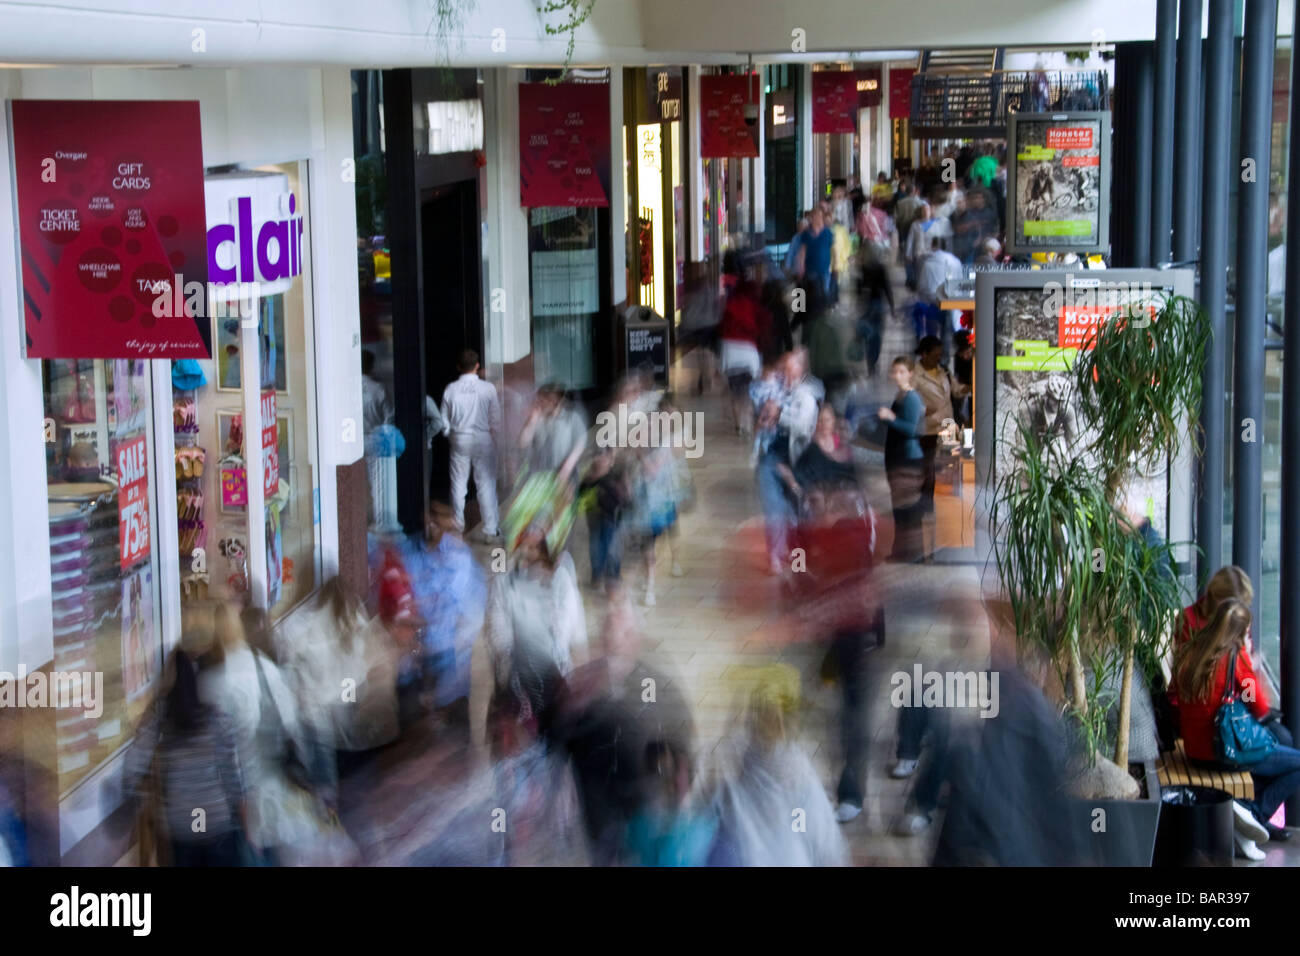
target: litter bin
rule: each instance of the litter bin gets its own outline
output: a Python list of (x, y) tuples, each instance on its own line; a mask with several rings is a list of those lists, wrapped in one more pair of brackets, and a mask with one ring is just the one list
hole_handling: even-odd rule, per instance
[(1153, 861), (1154, 866), (1175, 867), (1198, 866), (1231, 866), (1234, 858), (1234, 826), (1231, 794), (1219, 789), (1199, 786), (1177, 785), (1162, 788), (1162, 806)]
[(627, 310), (623, 318), (625, 352), (624, 357), (624, 368), (628, 373), (640, 368), (653, 370), (655, 385), (666, 387), (668, 383), (669, 345), (668, 325), (665, 319), (648, 307), (634, 306)]

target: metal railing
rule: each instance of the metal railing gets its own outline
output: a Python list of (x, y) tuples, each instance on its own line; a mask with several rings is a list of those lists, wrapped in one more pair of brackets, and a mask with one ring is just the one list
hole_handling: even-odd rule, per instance
[(918, 73), (912, 77), (911, 104), (913, 135), (919, 138), (1004, 135), (1009, 115), (1019, 112), (1041, 112), (1109, 109), (1108, 77), (1104, 71), (993, 71), (980, 73)]

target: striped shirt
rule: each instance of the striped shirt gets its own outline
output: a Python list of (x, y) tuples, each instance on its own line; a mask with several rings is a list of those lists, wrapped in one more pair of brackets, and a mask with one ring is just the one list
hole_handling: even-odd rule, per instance
[[(234, 732), (227, 718), (215, 711), (194, 730), (181, 734), (168, 727), (156, 705), (146, 716), (127, 754), (124, 772), (124, 792), (141, 799), (149, 788), (151, 776), (155, 776), (162, 804), (162, 816), (171, 839), (181, 841), (204, 841), (216, 838), (239, 828), (238, 807), (244, 796), (244, 786)], [(204, 829), (197, 833), (193, 830), (200, 818)], [(201, 817), (193, 812), (198, 809), (205, 811)]]

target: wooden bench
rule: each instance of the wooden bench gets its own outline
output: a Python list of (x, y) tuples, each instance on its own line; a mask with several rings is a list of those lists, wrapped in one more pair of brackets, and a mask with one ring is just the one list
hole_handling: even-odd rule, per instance
[(1162, 752), (1157, 763), (1157, 773), (1161, 787), (1184, 785), (1209, 787), (1230, 793), (1236, 800), (1251, 800), (1254, 796), (1253, 778), (1249, 773), (1214, 769), (1190, 760), (1185, 753), (1183, 740), (1179, 738), (1173, 751)]

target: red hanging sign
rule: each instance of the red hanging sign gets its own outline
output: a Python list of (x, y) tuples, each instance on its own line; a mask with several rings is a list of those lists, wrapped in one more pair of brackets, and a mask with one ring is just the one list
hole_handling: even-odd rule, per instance
[(91, 358), (210, 359), (208, 320), (195, 317), (185, 302), (190, 289), (192, 303), (206, 299), (207, 240), (199, 102), (193, 101), (76, 101), (16, 100), (11, 103), (18, 225), (20, 237), (27, 358)]
[(264, 494), (267, 499), (275, 496), (279, 489), (278, 434), (276, 395), (274, 387), (261, 392), (261, 418), (262, 422), (261, 435), (264, 484)]
[(856, 131), (858, 101), (857, 78), (855, 73), (847, 71), (817, 71), (812, 74), (813, 133), (852, 133)]
[(890, 119), (910, 118), (911, 112), (911, 84), (912, 78), (916, 71), (912, 68), (890, 68), (889, 75)]
[[(759, 129), (758, 116), (758, 77), (754, 75), (708, 75), (700, 77), (700, 155), (704, 158), (720, 158), (724, 157), (757, 158), (759, 153), (756, 137)], [(747, 107), (752, 107), (753, 125), (746, 121)]]
[(605, 207), (609, 205), (607, 183), (610, 173), (610, 89), (608, 83), (532, 83), (519, 85), (520, 170), (521, 204), (524, 208), (555, 207)]
[(147, 437), (141, 436), (118, 444), (116, 451), (116, 463), (118, 486), (120, 565), (123, 570), (130, 568), (150, 554), (150, 519), (148, 501)]

